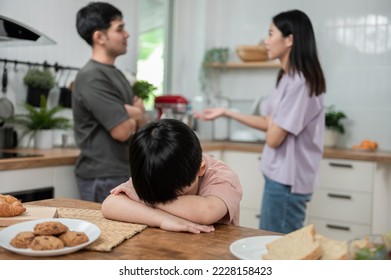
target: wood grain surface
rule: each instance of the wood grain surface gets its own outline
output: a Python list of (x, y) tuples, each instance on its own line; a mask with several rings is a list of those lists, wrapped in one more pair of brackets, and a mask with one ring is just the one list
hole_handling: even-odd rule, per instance
[[(10, 252), (4, 248), (0, 248), (0, 260), (7, 260), (49, 259), (80, 260), (86, 259), (91, 260), (195, 260), (224, 260), (237, 259), (230, 252), (229, 247), (232, 242), (245, 237), (271, 235), (280, 235), (277, 233), (269, 232), (256, 229), (225, 225), (216, 225), (216, 232), (199, 234), (171, 232), (166, 231), (155, 228), (148, 228), (135, 236), (125, 241), (110, 252), (100, 252), (85, 250), (80, 251), (66, 255), (54, 257), (32, 257), (20, 255)], [(100, 209), (100, 204), (97, 203), (65, 198), (56, 198), (53, 199), (31, 202), (27, 204), (60, 207), (96, 209)]]
[[(74, 165), (79, 154), (79, 150), (70, 148), (67, 149), (59, 148), (46, 150), (30, 149), (21, 149), (1, 150), (4, 151), (35, 154), (41, 155), (40, 157), (20, 158), (4, 159), (0, 159), (0, 170), (10, 170), (42, 167), (51, 166)], [(323, 157), (325, 158), (347, 160), (360, 160), (391, 164), (391, 152), (378, 150), (373, 152), (353, 150), (351, 149), (335, 149), (325, 148)], [(251, 152), (260, 153), (262, 152), (264, 144), (261, 142), (256, 143), (248, 142), (215, 141), (214, 141), (202, 141), (201, 144), (204, 152), (220, 150), (225, 151)]]
[(57, 208), (55, 207), (47, 207), (27, 206), (26, 204), (26, 211), (20, 215), (12, 217), (0, 217), (0, 227), (9, 226), (13, 224), (32, 220), (47, 218), (53, 218), (57, 217)]

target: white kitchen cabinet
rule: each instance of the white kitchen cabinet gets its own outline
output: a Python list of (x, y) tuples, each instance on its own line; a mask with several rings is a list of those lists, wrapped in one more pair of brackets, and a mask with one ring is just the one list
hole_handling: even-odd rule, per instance
[(391, 164), (377, 163), (375, 172), (374, 181), (373, 200), (372, 223), (372, 233), (383, 233), (391, 231)]
[[(316, 225), (317, 231), (327, 237), (342, 240), (349, 240), (355, 237), (370, 234), (384, 233), (391, 230), (391, 164), (368, 161), (335, 159), (324, 158), (321, 162), (320, 181), (319, 187), (315, 191), (313, 198), (309, 204), (306, 220), (306, 224), (312, 223)], [(223, 150), (220, 158), (238, 173), (243, 190), (243, 196), (240, 209), (240, 225), (245, 227), (258, 228), (262, 194), (264, 186), (264, 179), (259, 170), (260, 153), (250, 152)]]
[(53, 186), (53, 167), (43, 167), (41, 168), (22, 169), (12, 170), (0, 171), (1, 193), (14, 192), (39, 188)]
[(309, 216), (307, 222), (315, 224), (318, 232), (330, 238), (342, 240), (347, 240), (367, 234), (376, 233), (383, 233), (387, 231), (388, 219), (390, 211), (390, 203), (388, 198), (391, 186), (389, 177), (390, 172), (388, 166), (383, 166), (374, 162), (353, 160), (323, 159), (321, 163), (320, 178), (319, 188), (314, 191), (313, 198), (309, 205)]
[(75, 198), (79, 199), (80, 197), (77, 187), (76, 178), (74, 172), (75, 165), (70, 165), (68, 166), (57, 166), (53, 168), (53, 184), (55, 188), (55, 197), (62, 197)]
[(243, 190), (243, 195), (240, 208), (240, 226), (255, 228), (259, 228), (259, 216), (261, 204), (261, 200), (264, 184), (264, 179), (259, 170), (259, 164), (260, 154), (252, 152), (243, 152), (229, 151), (225, 150), (222, 154), (222, 160), (227, 164), (238, 174)]
[(67, 165), (63, 166), (44, 167), (36, 168), (31, 168), (12, 170), (0, 171), (0, 175), (1, 193), (28, 191), (49, 187), (54, 187), (54, 196), (57, 197), (79, 198), (75, 177), (73, 172), (74, 166), (72, 165)]

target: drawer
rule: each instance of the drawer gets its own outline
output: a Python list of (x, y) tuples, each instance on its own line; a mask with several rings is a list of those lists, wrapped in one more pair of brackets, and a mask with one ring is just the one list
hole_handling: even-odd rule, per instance
[(14, 170), (0, 171), (1, 192), (11, 192), (34, 189), (38, 187), (49, 186), (53, 186), (53, 168), (49, 167), (42, 168), (26, 169)]
[(320, 178), (320, 187), (333, 188), (348, 190), (371, 192), (372, 188), (375, 168), (375, 163), (371, 162), (357, 161), (343, 160), (323, 159), (321, 163)]
[(245, 208), (241, 208), (240, 211), (240, 226), (245, 227), (258, 229), (259, 227), (259, 211), (255, 209)]
[(353, 192), (346, 192), (329, 189), (317, 189), (315, 192), (309, 205), (311, 217), (314, 217), (340, 220), (348, 222), (354, 222), (364, 224), (371, 224), (372, 210), (372, 196), (369, 194)]
[(352, 223), (345, 223), (338, 221), (327, 220), (310, 218), (308, 222), (311, 224), (314, 224), (317, 232), (318, 233), (328, 238), (348, 241), (358, 237), (364, 236), (371, 233), (371, 228), (368, 226), (359, 225)]

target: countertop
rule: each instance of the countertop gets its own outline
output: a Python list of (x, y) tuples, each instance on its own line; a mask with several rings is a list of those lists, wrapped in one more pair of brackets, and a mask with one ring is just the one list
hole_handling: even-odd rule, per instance
[[(54, 257), (33, 257), (20, 255), (10, 252), (5, 249), (0, 247), (0, 260), (6, 260), (51, 259), (74, 260), (158, 260), (162, 259), (169, 260), (185, 260), (189, 259), (198, 260), (233, 260), (237, 258), (229, 251), (230, 244), (236, 240), (248, 237), (256, 236), (277, 235), (281, 234), (261, 230), (229, 225), (215, 225), (215, 231), (211, 233), (194, 234), (188, 233), (166, 231), (156, 228), (148, 228), (121, 243), (110, 252), (102, 252), (85, 250), (81, 250), (71, 254)], [(52, 199), (30, 202), (26, 204), (56, 207), (78, 208), (100, 210), (102, 205), (98, 203), (66, 198), (56, 198)]]
[[(4, 159), (0, 159), (0, 170), (10, 170), (41, 167), (50, 166), (72, 165), (74, 164), (79, 153), (79, 149), (63, 148), (56, 148), (48, 150), (28, 149), (22, 149), (1, 150), (3, 151), (24, 153), (31, 154), (37, 154), (42, 156), (36, 157), (20, 158)], [(326, 148), (324, 151), (324, 158), (347, 160), (354, 160), (371, 161), (381, 163), (391, 163), (391, 151), (381, 151), (381, 150), (373, 152), (362, 151), (358, 151), (350, 149), (332, 149)], [(263, 148), (263, 143), (220, 141), (203, 141), (201, 142), (204, 152), (220, 150), (225, 151), (254, 152), (261, 153)]]
[(12, 170), (21, 169), (42, 167), (53, 166), (70, 165), (74, 165), (78, 155), (79, 155), (79, 149), (58, 148), (48, 149), (30, 149), (25, 148), (21, 149), (16, 149), (0, 150), (6, 152), (11, 152), (27, 154), (38, 155), (39, 156), (20, 158), (14, 158), (0, 159), (0, 170)]

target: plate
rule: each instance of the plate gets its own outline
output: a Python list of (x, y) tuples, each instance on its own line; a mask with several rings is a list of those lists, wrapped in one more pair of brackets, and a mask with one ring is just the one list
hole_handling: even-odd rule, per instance
[(253, 237), (249, 237), (237, 240), (233, 242), (230, 246), (230, 250), (233, 255), (240, 259), (245, 260), (262, 260), (262, 256), (267, 253), (266, 244), (274, 240), (281, 238), (283, 236), (257, 236)]
[[(0, 231), (0, 246), (8, 250), (22, 255), (31, 256), (46, 257), (51, 256), (55, 256), (67, 254), (77, 251), (87, 246), (93, 242), (99, 237), (101, 232), (99, 228), (95, 225), (89, 222), (83, 220), (63, 218), (50, 218), (46, 219), (39, 219), (31, 221), (23, 222), (12, 225)], [(55, 221), (60, 222), (67, 226), (70, 230), (77, 231), (81, 231), (85, 233), (88, 237), (89, 241), (80, 245), (71, 247), (65, 247), (61, 249), (51, 250), (37, 250), (16, 248), (9, 244), (12, 239), (19, 233), (23, 231), (33, 231), (34, 226), (39, 223), (47, 222), (50, 221)]]

